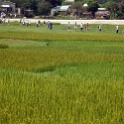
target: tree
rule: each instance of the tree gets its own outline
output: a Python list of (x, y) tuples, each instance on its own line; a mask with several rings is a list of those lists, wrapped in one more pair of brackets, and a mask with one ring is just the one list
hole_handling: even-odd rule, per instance
[(30, 9), (34, 11), (35, 15), (38, 11), (38, 0), (30, 0)]
[(42, 15), (48, 15), (50, 12), (52, 6), (51, 5), (49, 2), (40, 2), (38, 5), (38, 13)]
[(37, 13), (38, 1), (39, 0), (12, 0), (10, 1), (16, 3), (16, 7), (25, 8), (25, 9), (29, 9), (33, 10), (35, 14)]
[(119, 9), (116, 14), (117, 14), (117, 18), (122, 19), (124, 19), (124, 2), (119, 8)]
[(39, 0), (39, 2), (44, 2), (42, 3), (47, 2), (49, 3), (54, 7), (58, 5), (62, 5), (61, 4), (63, 0)]
[(70, 11), (73, 12), (74, 16), (78, 16), (79, 17), (82, 13), (82, 5), (78, 4), (74, 4), (70, 7)]
[(28, 0), (11, 0), (12, 3), (13, 1), (16, 5), (16, 7), (23, 7), (25, 3), (28, 3), (30, 1)]
[(87, 10), (92, 12), (92, 16), (94, 17), (95, 16), (95, 12), (98, 10), (99, 6), (98, 2), (96, 1), (98, 0), (93, 0), (88, 2), (88, 6)]
[(102, 4), (106, 3), (108, 0), (98, 0), (99, 3)]
[(107, 10), (111, 12), (111, 19), (116, 17), (117, 13), (117, 12), (119, 9), (116, 2), (107, 2), (105, 5), (105, 6), (107, 9)]

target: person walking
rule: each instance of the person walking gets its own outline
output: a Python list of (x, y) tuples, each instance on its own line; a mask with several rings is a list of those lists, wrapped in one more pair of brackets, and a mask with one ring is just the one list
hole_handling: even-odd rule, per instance
[(124, 35), (124, 30), (122, 30), (122, 35)]
[(84, 24), (80, 23), (80, 31), (84, 30), (83, 29), (83, 25)]
[(68, 30), (70, 30), (70, 23), (69, 21), (67, 26)]
[(76, 32), (77, 28), (77, 22), (75, 22), (74, 25), (74, 29)]
[(100, 24), (98, 27), (99, 32), (103, 31), (102, 30), (102, 26)]
[(16, 16), (16, 12), (14, 16), (16, 19), (17, 14)]
[(10, 24), (10, 20), (9, 17), (7, 21), (8, 25)]
[(39, 27), (39, 21), (36, 21), (36, 27)]
[(47, 22), (47, 26), (50, 30), (50, 21)]
[(87, 32), (89, 29), (89, 24), (87, 22), (86, 27)]
[(44, 21), (43, 20), (43, 25), (46, 26), (46, 22)]
[(39, 28), (41, 23), (39, 19), (38, 22)]
[(50, 22), (49, 27), (50, 30), (52, 30), (52, 22)]
[(117, 34), (119, 30), (119, 26), (117, 25), (116, 25), (116, 32)]
[(27, 26), (29, 26), (29, 21), (27, 19), (25, 22), (26, 27)]

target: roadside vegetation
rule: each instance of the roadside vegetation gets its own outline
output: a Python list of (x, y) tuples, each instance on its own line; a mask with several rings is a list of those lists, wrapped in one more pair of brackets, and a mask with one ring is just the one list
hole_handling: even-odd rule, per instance
[(38, 28), (33, 23), (29, 27), (21, 25), (17, 23), (12, 23), (9, 25), (0, 25), (0, 96), (0, 123), (3, 124), (49, 124), (116, 124), (124, 124), (124, 67), (124, 36), (122, 35), (123, 25), (119, 25), (119, 33), (115, 34), (115, 25), (102, 25), (103, 29), (100, 33), (98, 30), (98, 25), (90, 25), (89, 31), (84, 30), (80, 32), (79, 27), (75, 32), (71, 24), (71, 30), (67, 31), (67, 25), (53, 25), (53, 29), (49, 30), (45, 25)]

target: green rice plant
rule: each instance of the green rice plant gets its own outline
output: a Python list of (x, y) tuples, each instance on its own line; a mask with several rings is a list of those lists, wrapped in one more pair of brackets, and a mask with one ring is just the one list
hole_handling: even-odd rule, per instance
[(79, 34), (58, 34), (48, 33), (44, 33), (40, 34), (42, 33), (26, 32), (0, 32), (0, 38), (3, 39), (15, 39), (24, 40), (28, 40), (43, 41), (47, 39), (47, 40), (54, 41), (92, 41), (90, 40), (95, 41), (111, 41), (109, 42), (113, 41), (111, 42), (115, 41), (118, 42), (122, 41), (122, 42), (124, 41), (124, 37), (119, 35), (120, 36), (115, 36), (115, 35), (110, 36), (106, 34), (107, 35), (104, 35), (100, 34), (102, 35), (89, 34), (91, 35), (87, 34), (81, 34), (83, 35)]
[(100, 62), (100, 63), (105, 62), (109, 62), (124, 61), (124, 57), (123, 55), (119, 55), (101, 54), (96, 54), (90, 55), (92, 54), (87, 54), (72, 52), (63, 52), (41, 51), (43, 52), (37, 51), (34, 52), (30, 51), (25, 51), (17, 50), (19, 51), (7, 50), (0, 50), (1, 61), (0, 62), (1, 67), (5, 68), (9, 68), (14, 69), (26, 71), (33, 71), (40, 72), (38, 71), (44, 72), (45, 70), (48, 71), (56, 69), (58, 67), (69, 65), (75, 65), (83, 63), (87, 63)]
[[(18, 27), (14, 25), (1, 30), (0, 35), (1, 40), (1, 44), (6, 44), (10, 47), (7, 49), (0, 49), (0, 59), (1, 57), (0, 66), (0, 124), (70, 124), (124, 124), (124, 67), (124, 47), (123, 36), (119, 35), (112, 35), (93, 33), (85, 33), (83, 32), (78, 34), (77, 32), (73, 33), (68, 32), (67, 34), (63, 32), (58, 31), (57, 33), (53, 32), (46, 32), (42, 33), (38, 31), (42, 29), (35, 29), (31, 31), (32, 27), (26, 28), (21, 29), (22, 27), (16, 30), (20, 31), (9, 31), (10, 29), (13, 30), (14, 26)], [(62, 25), (57, 25), (58, 28)], [(28, 30), (24, 32), (24, 29)], [(47, 42), (50, 45), (46, 45)]]
[(83, 122), (85, 124), (90, 123), (88, 124), (102, 123), (111, 124), (122, 123), (124, 122), (123, 118), (124, 114), (123, 110), (124, 106), (123, 102), (123, 80), (116, 80), (116, 81), (109, 79), (108, 80), (102, 79), (103, 80), (92, 79), (92, 82), (90, 79), (86, 80), (81, 77), (76, 78), (74, 77), (67, 77), (63, 78), (56, 76), (49, 78), (45, 78), (37, 76), (29, 75), (28, 73), (24, 73), (16, 71), (2, 70), (0, 73), (0, 80), (1, 84), (0, 95), (0, 120), (1, 124), (8, 123), (8, 124), (15, 123), (31, 123), (31, 124), (35, 123), (40, 124), (40, 123), (47, 124), (52, 123), (56, 124), (60, 123), (61, 124), (66, 123), (71, 124), (78, 124)]
[(0, 44), (0, 49), (5, 49), (10, 47), (6, 44)]

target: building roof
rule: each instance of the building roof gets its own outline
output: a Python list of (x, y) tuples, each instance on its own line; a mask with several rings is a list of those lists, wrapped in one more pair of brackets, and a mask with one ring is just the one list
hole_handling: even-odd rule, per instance
[(107, 8), (98, 8), (98, 10), (103, 11), (107, 10), (105, 9)]
[(59, 11), (67, 11), (70, 6), (71, 5), (64, 5), (66, 6), (61, 6)]
[(61, 7), (62, 6), (57, 6), (52, 9), (55, 9), (57, 11), (59, 11)]
[(5, 8), (9, 8), (11, 6), (9, 5), (1, 5), (1, 7)]
[(65, 0), (65, 2), (75, 2), (75, 0)]
[(24, 10), (28, 12), (33, 12), (33, 10), (27, 9), (29, 10)]
[(95, 12), (96, 17), (98, 15), (104, 15), (102, 16), (106, 15), (110, 15), (110, 12), (108, 11), (99, 11)]
[(15, 3), (8, 1), (3, 1), (5, 2), (0, 2), (2, 4), (15, 4)]

